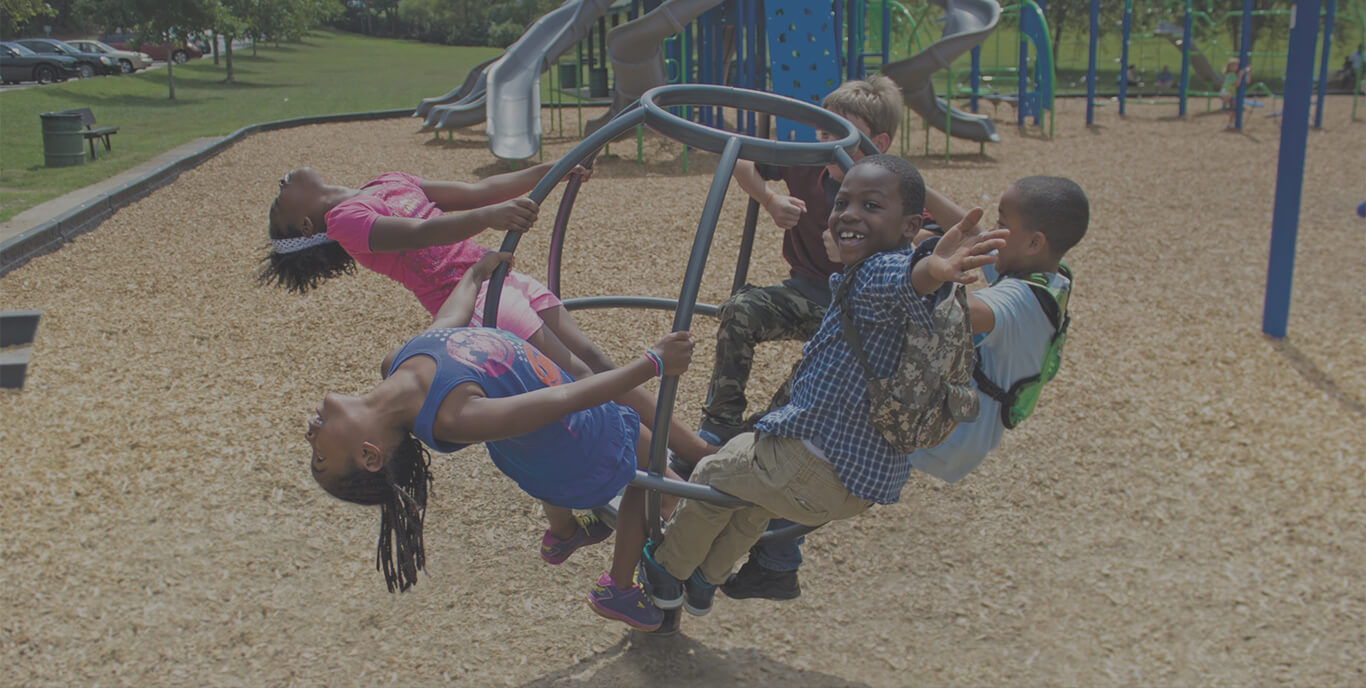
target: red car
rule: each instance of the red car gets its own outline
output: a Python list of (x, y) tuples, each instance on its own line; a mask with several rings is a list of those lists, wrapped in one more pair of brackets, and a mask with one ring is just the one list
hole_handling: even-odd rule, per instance
[(110, 34), (103, 37), (102, 41), (117, 49), (139, 51), (147, 54), (157, 61), (167, 61), (168, 57), (176, 64), (182, 64), (193, 58), (198, 58), (204, 56), (202, 50), (191, 44), (180, 45), (174, 44), (162, 44), (140, 43), (136, 34), (126, 33), (122, 34)]

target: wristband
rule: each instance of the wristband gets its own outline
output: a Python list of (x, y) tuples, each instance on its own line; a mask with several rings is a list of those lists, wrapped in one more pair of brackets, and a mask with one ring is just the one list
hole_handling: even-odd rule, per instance
[(643, 354), (643, 357), (650, 361), (654, 368), (654, 377), (662, 377), (662, 358), (652, 350), (647, 349)]
[(772, 212), (769, 208), (769, 203), (776, 197), (776, 192), (770, 190), (765, 200), (762, 205), (766, 211), (772, 214)]

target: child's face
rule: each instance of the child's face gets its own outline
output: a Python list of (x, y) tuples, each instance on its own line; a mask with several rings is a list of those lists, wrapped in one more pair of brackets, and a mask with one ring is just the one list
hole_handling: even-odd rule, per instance
[(308, 421), (305, 437), (313, 449), (310, 464), (312, 475), (324, 487), (334, 484), (336, 480), (351, 473), (358, 467), (365, 466), (367, 459), (367, 447), (375, 446), (363, 440), (366, 425), (364, 407), (359, 398), (329, 392), (315, 411), (315, 415)]
[(878, 165), (861, 165), (850, 168), (836, 197), (827, 228), (834, 241), (834, 249), (843, 264), (850, 265), (876, 253), (898, 249), (911, 241), (920, 226), (921, 216), (917, 214), (904, 214), (899, 189), (899, 179), (894, 173)]
[(1021, 271), (1043, 247), (1043, 234), (1028, 228), (1022, 210), (1024, 200), (1020, 191), (1013, 185), (1002, 194), (999, 203), (996, 227), (1011, 229), (1004, 246), (997, 251), (998, 261), (995, 267), (998, 272), (1003, 273)]
[[(857, 115), (848, 114), (831, 110), (849, 121), (863, 134), (873, 140), (874, 144), (878, 145), (880, 149), (885, 150), (885, 146), (880, 140), (886, 135), (880, 135), (875, 138), (870, 132), (870, 128), (866, 121)], [(826, 168), (831, 178), (838, 182), (843, 181), (844, 172), (837, 163), (830, 163)], [(825, 131), (817, 131), (818, 137), (821, 142), (826, 142), (836, 140), (834, 135)], [(852, 159), (856, 162), (864, 156), (862, 150), (855, 150), (851, 155)]]
[(279, 180), (279, 191), (270, 211), (272, 223), (298, 227), (307, 216), (312, 212), (320, 197), (324, 184), (319, 174), (311, 168), (303, 167), (291, 171)]

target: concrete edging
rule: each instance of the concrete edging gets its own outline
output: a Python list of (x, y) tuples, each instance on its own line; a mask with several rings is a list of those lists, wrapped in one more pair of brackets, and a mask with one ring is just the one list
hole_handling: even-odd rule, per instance
[(142, 198), (158, 188), (174, 181), (180, 174), (201, 164), (251, 134), (314, 124), (387, 119), (410, 116), (414, 111), (411, 108), (305, 117), (248, 125), (201, 149), (151, 171), (136, 180), (119, 186), (0, 243), (0, 277), (36, 258), (57, 250), (74, 237), (94, 229), (121, 208)]

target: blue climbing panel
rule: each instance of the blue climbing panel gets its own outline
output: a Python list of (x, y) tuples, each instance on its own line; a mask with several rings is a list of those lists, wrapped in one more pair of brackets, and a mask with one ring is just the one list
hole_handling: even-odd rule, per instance
[[(838, 61), (838, 47), (834, 29), (833, 12), (830, 0), (793, 0), (784, 2), (765, 2), (771, 92), (816, 104), (841, 83)], [(817, 135), (812, 127), (776, 117), (775, 136), (780, 141), (817, 141)]]

